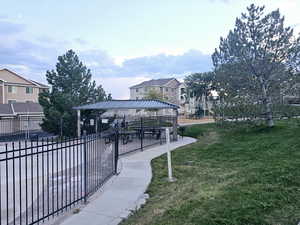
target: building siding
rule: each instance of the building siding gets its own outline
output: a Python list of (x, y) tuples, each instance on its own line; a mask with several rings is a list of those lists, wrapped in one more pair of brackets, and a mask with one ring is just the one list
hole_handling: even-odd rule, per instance
[[(187, 96), (187, 88), (185, 83), (181, 83), (174, 78), (166, 83), (161, 85), (145, 85), (142, 87), (138, 85), (135, 85), (139, 87), (138, 88), (134, 86), (130, 89), (130, 99), (143, 99), (148, 91), (152, 89), (162, 94), (165, 100), (166, 101), (180, 106), (179, 113), (182, 114), (188, 115), (195, 114), (197, 110), (199, 107), (206, 108), (204, 102), (205, 102), (203, 98), (197, 99), (195, 97)], [(212, 108), (212, 103), (208, 101), (208, 109)], [(185, 93), (181, 93), (181, 89), (183, 89)], [(136, 89), (138, 89), (138, 92), (136, 92)]]
[[(38, 103), (38, 99), (41, 87), (38, 85), (6, 69), (1, 69), (3, 70), (0, 70), (0, 104), (5, 104), (9, 103), (9, 100), (13, 100), (17, 102), (26, 102), (28, 101)], [(13, 86), (15, 90), (15, 92), (8, 92), (9, 86)], [(31, 87), (32, 89), (32, 93), (26, 93), (26, 89), (27, 87)], [(2, 90), (3, 84), (1, 81), (2, 79), (4, 82), (4, 102), (3, 99), (3, 94)], [(48, 88), (42, 88), (42, 90), (46, 89)]]
[(33, 87), (33, 93), (30, 94), (26, 93), (26, 87), (20, 86), (16, 86), (16, 93), (9, 93), (8, 91), (8, 87), (6, 84), (5, 89), (5, 94), (6, 92), (5, 100), (7, 104), (9, 100), (16, 100), (16, 102), (24, 102), (29, 101), (37, 103), (38, 101), (39, 92), (39, 88), (35, 87)]
[(19, 84), (32, 85), (33, 85), (33, 84), (25, 79), (23, 79), (20, 77), (16, 75), (12, 72), (9, 71), (5, 69), (1, 70), (0, 71), (0, 80), (4, 80), (6, 82)]

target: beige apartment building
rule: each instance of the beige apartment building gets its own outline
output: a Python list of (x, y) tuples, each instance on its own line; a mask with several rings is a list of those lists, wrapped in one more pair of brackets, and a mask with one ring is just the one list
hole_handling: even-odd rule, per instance
[(145, 98), (145, 97), (150, 90), (157, 91), (155, 92), (161, 93), (161, 94), (165, 100), (171, 103), (179, 105), (180, 103), (180, 99), (178, 98), (179, 94), (179, 87), (181, 83), (176, 79), (174, 78), (167, 78), (165, 79), (154, 79), (147, 81), (145, 81), (139, 84), (130, 87), (130, 99), (136, 99), (136, 100)]
[(40, 92), (44, 91), (49, 89), (49, 87), (43, 84), (30, 80), (27, 79), (7, 69), (1, 69), (0, 72), (0, 104), (5, 104), (20, 103), (31, 102), (38, 103), (38, 97)]
[[(186, 84), (180, 82), (175, 78), (167, 78), (163, 79), (154, 79), (147, 81), (141, 83), (130, 87), (130, 99), (134, 100), (143, 99), (151, 89), (161, 94), (165, 100), (169, 102), (180, 106), (179, 114), (184, 115), (192, 115), (196, 112), (199, 107), (205, 108), (206, 104), (205, 106), (203, 99), (197, 99), (188, 92)], [(211, 104), (208, 105), (211, 106)]]

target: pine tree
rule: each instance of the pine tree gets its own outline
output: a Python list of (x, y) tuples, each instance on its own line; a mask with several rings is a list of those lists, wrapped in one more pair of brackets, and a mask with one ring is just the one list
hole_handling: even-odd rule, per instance
[[(286, 75), (295, 69), (295, 63), (299, 60), (300, 52), (299, 44), (300, 40), (293, 35), (293, 28), (284, 26), (284, 18), (278, 10), (265, 14), (264, 7), (258, 7), (253, 4), (247, 8), (247, 13), (243, 13), (241, 17), (236, 19), (235, 28), (231, 30), (226, 38), (221, 38), (219, 47), (212, 56), (213, 61), (217, 74), (221, 71), (225, 72), (228, 78), (231, 76), (235, 79), (239, 76), (244, 76), (241, 82), (236, 82), (241, 90), (247, 91), (252, 89), (251, 93), (256, 93), (257, 97), (256, 99), (260, 99), (265, 109), (264, 115), (268, 126), (271, 127), (274, 125), (272, 107), (272, 97), (271, 93), (274, 88), (280, 86), (279, 84), (289, 79)], [(226, 79), (227, 83), (235, 89), (232, 84), (233, 79)], [(250, 93), (243, 92), (247, 95)], [(251, 88), (249, 85), (251, 82)]]
[[(77, 119), (76, 112), (72, 107), (84, 104), (93, 103), (99, 101), (106, 100), (107, 96), (101, 85), (97, 87), (95, 81), (91, 82), (92, 75), (90, 71), (79, 59), (73, 50), (69, 50), (63, 55), (58, 57), (58, 62), (56, 65), (56, 70), (47, 71), (46, 74), (47, 80), (51, 87), (49, 92), (40, 93), (39, 101), (43, 108), (45, 117), (41, 125), (43, 130), (56, 134), (60, 134), (62, 128), (63, 131), (63, 136), (76, 136), (76, 121)], [(64, 127), (61, 127), (62, 123)]]

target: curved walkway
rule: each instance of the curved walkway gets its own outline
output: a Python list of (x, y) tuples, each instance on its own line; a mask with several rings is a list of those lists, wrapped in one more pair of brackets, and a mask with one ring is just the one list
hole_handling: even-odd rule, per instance
[[(67, 218), (59, 224), (68, 225), (80, 225), (84, 224), (95, 225), (117, 225), (133, 211), (137, 210), (141, 205), (145, 203), (147, 197), (146, 190), (150, 182), (152, 177), (151, 160), (165, 153), (166, 151), (166, 145), (160, 145), (146, 150), (142, 152), (135, 153), (124, 157), (119, 160), (120, 161), (119, 166), (120, 174), (112, 178), (107, 182), (99, 193), (97, 193), (90, 199), (88, 204), (77, 213)], [(185, 137), (183, 138), (179, 138), (179, 141), (170, 143), (170, 150), (173, 150), (179, 147), (195, 142), (196, 139)]]

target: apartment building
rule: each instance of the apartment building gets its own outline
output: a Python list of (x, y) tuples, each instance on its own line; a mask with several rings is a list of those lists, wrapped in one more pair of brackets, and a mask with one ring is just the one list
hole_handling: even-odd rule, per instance
[(154, 79), (147, 81), (141, 83), (130, 87), (130, 99), (143, 99), (151, 89), (161, 94), (165, 100), (169, 102), (180, 106), (179, 114), (190, 115), (195, 114), (195, 113), (199, 107), (205, 107), (205, 103), (204, 105), (202, 99), (196, 99), (192, 94), (188, 92), (186, 84), (180, 82), (175, 78), (167, 78), (163, 79)]
[(8, 69), (1, 69), (0, 72), (0, 104), (5, 104), (20, 103), (31, 102), (38, 103), (38, 97), (40, 92), (44, 91), (49, 89), (49, 87), (45, 85), (32, 80), (29, 80)]
[(155, 91), (161, 94), (165, 100), (171, 103), (179, 105), (180, 101), (178, 97), (179, 93), (179, 89), (180, 83), (177, 79), (173, 78), (167, 78), (165, 79), (154, 79), (147, 81), (142, 82), (142, 83), (130, 87), (130, 99), (134, 100), (135, 99), (141, 99), (145, 98), (145, 97), (150, 90)]

